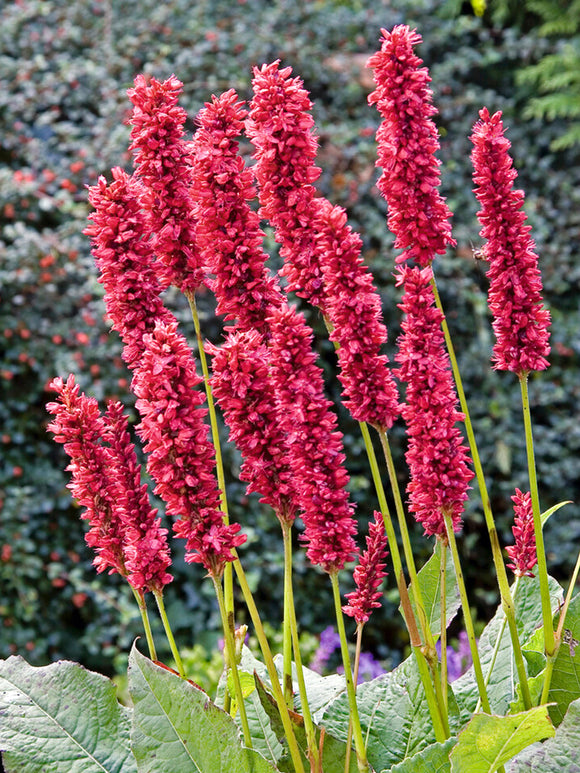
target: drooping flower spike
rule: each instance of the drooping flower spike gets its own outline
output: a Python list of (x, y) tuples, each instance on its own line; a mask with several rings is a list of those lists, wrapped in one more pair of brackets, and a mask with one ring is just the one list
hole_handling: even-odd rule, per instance
[(442, 312), (436, 307), (431, 282), (432, 268), (402, 266), (398, 268), (397, 285), (405, 287), (400, 308), (405, 314), (396, 360), (401, 364), (396, 374), (406, 385), (406, 404), (401, 411), (407, 425), (408, 447), (406, 458), (410, 472), (410, 481), (407, 489), (409, 496), (409, 507), (428, 535), (446, 536), (445, 515), (450, 515), (455, 532), (460, 529), (464, 504), (473, 474), (469, 466), (470, 458), (458, 426), (464, 417), (457, 409), (457, 398), (441, 326)]
[(226, 563), (234, 559), (231, 550), (245, 541), (245, 536), (239, 534), (240, 524), (225, 525), (219, 506), (219, 493), (214, 476), (215, 458), (204, 420), (207, 410), (201, 406), (205, 397), (197, 388), (203, 380), (197, 375), (191, 351), (184, 337), (178, 333), (176, 323), (166, 324), (160, 323), (144, 338), (145, 350), (141, 366), (136, 373), (133, 382), (133, 389), (137, 397), (136, 405), (142, 418), (136, 430), (145, 443), (144, 450), (148, 455), (147, 470), (156, 483), (155, 492), (165, 501), (167, 513), (179, 519), (173, 525), (177, 536), (186, 539), (186, 562), (201, 562), (213, 577), (221, 576)]
[(486, 107), (480, 111), (480, 121), (475, 124), (471, 139), (474, 145), (472, 156), (474, 170), (475, 194), (481, 206), (478, 216), (481, 226), (480, 234), (486, 241), (483, 251), (489, 263), (488, 277), (490, 281), (488, 300), (493, 319), (492, 323), (496, 338), (493, 354), (494, 368), (501, 370), (509, 370), (519, 375), (548, 368), (550, 313), (543, 305), (541, 276), (534, 244), (523, 208), (524, 192), (513, 187), (517, 174), (508, 151), (511, 144), (506, 137), (500, 111), (491, 116)]
[(451, 213), (438, 189), (440, 184), (440, 163), (435, 155), (440, 148), (437, 129), (432, 117), (438, 112), (432, 102), (429, 74), (421, 59), (414, 53), (414, 48), (423, 40), (419, 34), (405, 25), (397, 25), (389, 32), (383, 29), (381, 50), (370, 57), (366, 65), (374, 70), (375, 90), (368, 98), (369, 104), (375, 104), (383, 119), (375, 137), (378, 145), (376, 165), (384, 170), (377, 184), (388, 205), (388, 226), (395, 236), (394, 247), (404, 250), (396, 259), (397, 264), (413, 258), (421, 267), (429, 266), (437, 254), (444, 254), (448, 245), (454, 245), (450, 223)]
[(385, 561), (388, 554), (387, 547), (387, 537), (381, 512), (374, 512), (374, 520), (369, 523), (369, 533), (366, 539), (367, 548), (359, 558), (359, 562), (354, 571), (354, 579), (356, 586), (356, 590), (347, 594), (348, 604), (342, 607), (344, 613), (354, 618), (358, 626), (366, 623), (370, 617), (372, 610), (381, 606), (382, 591), (380, 587), (386, 574)]
[(173, 284), (183, 291), (194, 293), (204, 281), (204, 271), (197, 246), (190, 194), (191, 182), (191, 146), (184, 140), (186, 112), (177, 102), (184, 85), (173, 75), (163, 83), (139, 74), (134, 81), (134, 87), (127, 92), (134, 106), (132, 115), (131, 148), (134, 152), (137, 177), (143, 182), (143, 194), (140, 201), (148, 215), (147, 226), (152, 249), (158, 260), (157, 266), (163, 282)]
[(225, 315), (226, 320), (235, 320), (240, 330), (254, 329), (265, 333), (265, 320), (269, 307), (282, 304), (282, 295), (276, 278), (268, 273), (265, 263), (269, 256), (262, 250), (263, 233), (260, 228), (260, 218), (248, 203), (255, 195), (252, 170), (246, 167), (238, 151), (238, 138), (243, 132), (246, 112), (233, 89), (218, 97), (214, 97), (197, 116), (198, 127), (193, 144), (193, 169), (191, 197), (194, 203), (194, 216), (197, 222), (197, 242), (204, 262), (214, 276), (212, 287), (217, 299), (217, 313)]
[(517, 577), (525, 576), (534, 577), (532, 570), (537, 563), (537, 555), (534, 529), (532, 505), (530, 492), (522, 492), (516, 488), (515, 493), (512, 497), (514, 504), (515, 521), (512, 530), (515, 540), (515, 544), (505, 549), (512, 561), (508, 566)]

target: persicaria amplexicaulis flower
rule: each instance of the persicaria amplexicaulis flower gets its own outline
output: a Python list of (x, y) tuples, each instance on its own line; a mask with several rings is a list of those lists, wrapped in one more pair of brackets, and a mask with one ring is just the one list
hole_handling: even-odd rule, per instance
[(465, 416), (457, 410), (457, 398), (441, 326), (442, 314), (436, 306), (431, 282), (432, 268), (401, 266), (398, 271), (397, 285), (405, 287), (400, 307), (405, 314), (396, 360), (401, 364), (396, 374), (406, 385), (406, 404), (401, 411), (407, 425), (408, 447), (406, 458), (410, 472), (410, 481), (407, 489), (409, 496), (409, 507), (428, 535), (446, 536), (445, 515), (450, 515), (455, 532), (460, 529), (464, 503), (473, 474), (469, 467), (470, 459), (458, 426)]
[(512, 530), (515, 540), (515, 544), (506, 548), (506, 551), (513, 562), (507, 565), (513, 571), (516, 576), (534, 576), (532, 570), (537, 563), (537, 557), (532, 505), (530, 492), (522, 492), (516, 488), (515, 493), (512, 497), (514, 504), (515, 521)]
[(435, 155), (439, 148), (438, 132), (432, 117), (438, 112), (432, 103), (432, 92), (428, 85), (431, 79), (423, 62), (412, 50), (423, 40), (419, 34), (405, 25), (396, 25), (391, 32), (382, 29), (382, 49), (369, 58), (367, 66), (373, 69), (376, 89), (368, 98), (369, 104), (375, 104), (383, 120), (377, 132), (377, 165), (384, 170), (377, 184), (388, 205), (388, 226), (395, 236), (394, 246), (403, 250), (396, 260), (399, 264), (413, 258), (422, 268), (429, 265), (437, 254), (444, 254), (447, 246), (456, 244), (451, 236), (450, 211), (438, 190), (440, 182), (440, 163)]
[(269, 345), (273, 382), (279, 403), (279, 415), (282, 426), (288, 436), (288, 455), (293, 474), (297, 501), (302, 509), (301, 516), (305, 525), (304, 539), (309, 560), (329, 573), (336, 573), (357, 554), (357, 548), (353, 537), (357, 529), (348, 493), (345, 488), (349, 479), (344, 463), (341, 434), (338, 430), (336, 416), (330, 409), (331, 403), (324, 396), (322, 372), (315, 362), (316, 357), (312, 349), (312, 333), (294, 307), (287, 306), (273, 311), (269, 319), (271, 334)]
[(508, 151), (511, 144), (506, 137), (500, 111), (491, 116), (486, 107), (480, 111), (480, 121), (475, 124), (471, 139), (474, 145), (472, 156), (476, 196), (481, 206), (478, 216), (481, 226), (480, 234), (486, 241), (483, 253), (489, 262), (488, 277), (490, 281), (488, 300), (496, 341), (493, 351), (494, 368), (501, 370), (508, 370), (520, 375), (533, 370), (542, 370), (548, 367), (550, 313), (543, 307), (541, 277), (533, 242), (523, 209), (524, 192), (513, 187), (517, 175)]
[(50, 387), (58, 393), (59, 401), (47, 404), (47, 410), (55, 416), (48, 429), (54, 433), (56, 442), (62, 443), (71, 460), (67, 469), (73, 474), (69, 488), (86, 511), (81, 517), (88, 520), (90, 527), (85, 540), (98, 553), (93, 563), (99, 572), (109, 569), (122, 575), (138, 591), (158, 591), (173, 578), (166, 571), (171, 562), (166, 536), (168, 531), (162, 528), (156, 511), (150, 507), (145, 484), (141, 484), (140, 469), (127, 429), (127, 422), (120, 403), (111, 403), (105, 416), (101, 415), (97, 401), (80, 392), (80, 388), (71, 374), (65, 382), (58, 378), (52, 381)]
[(380, 600), (382, 593), (380, 586), (386, 574), (385, 561), (387, 554), (387, 537), (381, 512), (374, 512), (374, 520), (369, 523), (369, 533), (366, 539), (367, 547), (360, 557), (353, 575), (357, 590), (347, 594), (348, 604), (342, 607), (344, 613), (354, 618), (358, 625), (363, 625), (368, 621), (373, 609), (381, 607)]
[(174, 75), (162, 83), (139, 74), (135, 79), (134, 87), (127, 92), (134, 106), (132, 115), (131, 148), (135, 153), (136, 175), (143, 183), (143, 194), (140, 201), (148, 215), (147, 224), (152, 251), (160, 262), (156, 264), (165, 283), (173, 283), (184, 292), (194, 292), (204, 281), (204, 271), (196, 244), (195, 230), (190, 193), (191, 183), (191, 145), (183, 139), (186, 111), (177, 104), (183, 85)]
[(252, 170), (246, 167), (238, 151), (238, 137), (243, 133), (246, 112), (233, 89), (218, 97), (214, 97), (197, 116), (198, 128), (194, 140), (193, 186), (191, 192), (197, 224), (197, 242), (204, 261), (213, 275), (212, 287), (217, 299), (217, 313), (225, 315), (226, 320), (235, 320), (239, 329), (256, 329), (263, 333), (268, 307), (282, 303), (282, 295), (276, 278), (270, 275), (265, 266), (268, 257), (262, 249), (263, 234), (260, 228), (260, 218), (247, 202), (255, 197)]
[(177, 323), (166, 324), (160, 323), (144, 339), (145, 349), (141, 365), (133, 378), (133, 390), (137, 397), (136, 405), (142, 418), (136, 430), (145, 443), (144, 450), (148, 454), (147, 469), (156, 484), (155, 492), (165, 501), (167, 514), (179, 518), (174, 524), (175, 535), (186, 539), (186, 561), (201, 562), (213, 577), (221, 576), (225, 563), (234, 559), (231, 550), (245, 541), (245, 537), (239, 534), (240, 524), (225, 524), (219, 507), (220, 495), (214, 476), (215, 460), (213, 448), (208, 438), (208, 428), (203, 420), (208, 411), (202, 407), (205, 397), (197, 388), (203, 380), (197, 375), (191, 351), (185, 339), (177, 330)]

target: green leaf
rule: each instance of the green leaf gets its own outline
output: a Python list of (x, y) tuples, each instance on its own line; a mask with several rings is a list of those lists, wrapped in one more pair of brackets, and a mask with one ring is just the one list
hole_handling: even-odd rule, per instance
[(129, 686), (134, 705), (132, 745), (140, 773), (159, 773), (166, 770), (175, 773), (271, 773), (276, 769), (256, 751), (242, 747), (236, 725), (232, 718), (210, 701), (206, 693), (140, 654), (134, 644), (129, 659)]
[(527, 749), (520, 753), (510, 766), (509, 773), (576, 773), (580, 768), (580, 699), (571, 703), (561, 724), (556, 730), (555, 736), (544, 743)]
[[(550, 715), (555, 725), (559, 725), (562, 721), (570, 703), (580, 697), (580, 645), (569, 644), (562, 640), (554, 666), (548, 698), (548, 702), (557, 704), (550, 707)], [(568, 632), (571, 640), (580, 641), (580, 594), (571, 600), (565, 620), (564, 631)]]
[(456, 746), (451, 753), (451, 773), (493, 773), (524, 749), (533, 743), (556, 735), (545, 706), (540, 706), (521, 713), (502, 717), (483, 714), (476, 714), (461, 733)]
[(432, 744), (425, 749), (400, 763), (391, 767), (389, 773), (450, 773), (451, 767), (449, 756), (451, 750), (457, 741), (457, 737), (451, 737), (444, 742)]
[(104, 676), (87, 670), (74, 662), (62, 661), (43, 667), (32, 667), (18, 655), (0, 662), (0, 749), (4, 752), (3, 761), (6, 773), (104, 773), (128, 773), (138, 770), (129, 746), (130, 711), (117, 702), (115, 685)]
[(572, 500), (568, 500), (559, 503), (550, 508), (541, 514), (541, 518), (542, 528), (543, 528), (550, 517), (559, 509), (567, 504), (572, 504)]

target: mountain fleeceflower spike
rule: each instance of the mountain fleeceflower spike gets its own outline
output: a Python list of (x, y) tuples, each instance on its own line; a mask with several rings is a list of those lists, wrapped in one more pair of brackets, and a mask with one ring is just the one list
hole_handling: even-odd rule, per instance
[(106, 310), (115, 330), (119, 333), (124, 344), (123, 357), (129, 368), (133, 369), (139, 365), (143, 350), (143, 337), (146, 332), (150, 332), (157, 321), (171, 322), (174, 318), (164, 305), (160, 297), (162, 289), (157, 275), (153, 267), (153, 257), (150, 244), (145, 237), (145, 224), (139, 201), (142, 191), (142, 185), (117, 166), (112, 170), (113, 180), (108, 184), (104, 177), (100, 177), (96, 186), (89, 189), (89, 201), (96, 210), (89, 216), (93, 223), (84, 230), (92, 239), (92, 253), (100, 273), (99, 280), (104, 285)]
[(375, 511), (374, 520), (369, 523), (369, 533), (366, 539), (367, 547), (360, 557), (353, 575), (357, 590), (347, 594), (348, 604), (342, 607), (344, 613), (354, 618), (358, 625), (364, 625), (369, 619), (373, 609), (381, 606), (382, 591), (380, 587), (387, 573), (385, 567), (385, 561), (388, 554), (387, 547), (387, 541), (382, 514)]
[(265, 264), (268, 257), (262, 249), (263, 233), (260, 228), (260, 218), (247, 202), (255, 197), (252, 170), (246, 167), (238, 151), (238, 138), (243, 132), (246, 112), (233, 89), (218, 97), (214, 97), (197, 116), (199, 126), (194, 139), (193, 187), (191, 192), (197, 224), (197, 240), (204, 262), (215, 277), (211, 285), (217, 299), (217, 313), (225, 315), (226, 320), (236, 320), (237, 327), (244, 330), (253, 328), (263, 333), (268, 307), (281, 304), (283, 297), (276, 278), (268, 273)]
[(524, 192), (513, 187), (517, 174), (508, 151), (511, 144), (506, 137), (500, 111), (490, 115), (486, 107), (480, 111), (480, 121), (475, 124), (471, 139), (473, 143), (472, 159), (474, 171), (475, 193), (481, 207), (478, 218), (482, 227), (480, 235), (487, 240), (483, 251), (489, 263), (488, 277), (490, 281), (488, 297), (496, 340), (493, 352), (494, 367), (499, 370), (509, 370), (519, 375), (548, 368), (550, 313), (543, 307), (541, 277), (526, 215), (523, 210)]
[(156, 265), (164, 282), (174, 284), (184, 292), (194, 293), (203, 282), (204, 272), (195, 240), (195, 222), (192, 216), (192, 203), (190, 198), (191, 178), (191, 146), (183, 138), (187, 112), (177, 104), (183, 85), (174, 75), (162, 83), (139, 74), (134, 81), (134, 87), (127, 92), (134, 106), (130, 122), (132, 126), (130, 147), (135, 156), (136, 176), (143, 182), (144, 190), (141, 203), (148, 215), (147, 224), (152, 250), (159, 261)]
[(207, 410), (201, 407), (205, 397), (197, 388), (202, 380), (197, 374), (190, 349), (184, 337), (177, 332), (177, 323), (167, 324), (159, 323), (151, 334), (144, 336), (145, 350), (142, 363), (133, 380), (133, 389), (137, 397), (136, 405), (143, 419), (136, 430), (145, 443), (144, 450), (148, 455), (147, 470), (156, 483), (155, 493), (165, 501), (167, 514), (179, 518), (173, 525), (177, 536), (186, 539), (186, 562), (201, 562), (213, 577), (220, 577), (226, 563), (234, 559), (231, 550), (245, 541), (245, 536), (239, 534), (240, 525), (236, 524), (225, 525), (219, 506), (220, 496), (213, 473), (215, 466), (215, 457), (204, 420)]
[(432, 92), (428, 85), (431, 79), (423, 62), (412, 49), (422, 41), (421, 36), (405, 25), (398, 25), (390, 32), (383, 29), (381, 50), (370, 57), (366, 65), (373, 69), (376, 89), (368, 98), (369, 104), (375, 104), (383, 120), (377, 132), (377, 166), (384, 170), (377, 184), (388, 205), (388, 226), (395, 236), (394, 246), (404, 251), (395, 259), (399, 264), (413, 258), (421, 267), (428, 266), (437, 254), (444, 254), (448, 245), (454, 245), (450, 223), (451, 213), (438, 189), (440, 182), (440, 163), (435, 155), (439, 148), (438, 132), (432, 117), (438, 112), (432, 103)]
[(272, 336), (269, 346), (271, 356), (272, 378), (279, 402), (279, 417), (288, 436), (289, 458), (294, 475), (297, 501), (302, 509), (301, 516), (305, 525), (304, 539), (309, 560), (331, 574), (337, 572), (357, 554), (357, 548), (353, 536), (358, 530), (346, 487), (349, 477), (343, 463), (345, 458), (342, 448), (342, 434), (337, 428), (337, 416), (330, 410), (331, 402), (324, 397), (322, 372), (315, 362), (316, 356), (312, 349), (312, 333), (294, 307), (287, 306), (273, 311), (269, 319)]
[(405, 288), (400, 308), (405, 313), (396, 360), (401, 364), (396, 374), (406, 385), (406, 404), (401, 411), (406, 422), (409, 441), (406, 457), (410, 472), (410, 481), (408, 485), (409, 507), (428, 535), (446, 536), (445, 515), (450, 515), (455, 532), (460, 529), (464, 504), (473, 474), (469, 467), (470, 458), (457, 423), (463, 420), (463, 414), (457, 410), (457, 398), (441, 325), (442, 313), (437, 309), (431, 284), (432, 271), (430, 267), (402, 266), (398, 268), (397, 285)]
[(534, 577), (532, 570), (537, 563), (537, 557), (532, 505), (530, 492), (522, 492), (516, 488), (515, 493), (512, 497), (515, 517), (512, 530), (516, 543), (512, 546), (506, 547), (506, 551), (514, 563), (507, 564), (517, 577), (524, 576)]

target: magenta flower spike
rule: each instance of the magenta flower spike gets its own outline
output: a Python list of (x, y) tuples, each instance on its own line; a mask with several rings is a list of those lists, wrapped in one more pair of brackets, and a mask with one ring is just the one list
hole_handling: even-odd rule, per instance
[(176, 285), (181, 291), (194, 293), (203, 283), (205, 273), (196, 244), (195, 226), (190, 195), (191, 179), (191, 145), (183, 139), (187, 112), (177, 104), (183, 85), (174, 75), (163, 82), (139, 74), (135, 79), (133, 88), (127, 92), (134, 106), (130, 122), (132, 126), (131, 137), (136, 167), (136, 175), (143, 183), (142, 205), (148, 216), (147, 227), (152, 249), (159, 261), (156, 265), (163, 283)]
[(507, 564), (517, 577), (525, 576), (534, 577), (532, 570), (537, 563), (537, 556), (531, 497), (530, 492), (522, 492), (517, 488), (512, 498), (514, 505), (515, 521), (512, 530), (515, 540), (515, 544), (506, 548), (507, 553), (514, 563)]
[(383, 119), (376, 135), (378, 150), (377, 166), (384, 170), (377, 184), (388, 205), (388, 226), (395, 236), (394, 247), (404, 250), (396, 259), (397, 264), (413, 258), (422, 268), (430, 265), (436, 254), (444, 254), (448, 245), (454, 245), (450, 223), (451, 213), (438, 189), (440, 184), (440, 163), (435, 155), (440, 148), (437, 129), (432, 117), (438, 112), (432, 102), (432, 92), (428, 85), (431, 79), (423, 62), (414, 52), (414, 47), (423, 40), (419, 34), (405, 25), (396, 25), (390, 33), (383, 29), (381, 50), (370, 57), (366, 65), (374, 70), (375, 90), (368, 98), (369, 104), (375, 104)]
[(84, 231), (91, 237), (93, 255), (100, 274), (99, 281), (104, 285), (106, 309), (114, 328), (120, 335), (125, 345), (123, 357), (129, 368), (133, 369), (138, 366), (142, 355), (144, 334), (151, 331), (157, 321), (170, 322), (174, 317), (163, 304), (160, 295), (162, 289), (153, 266), (151, 247), (145, 237), (145, 225), (139, 202), (142, 192), (141, 186), (123, 170), (117, 167), (112, 170), (113, 180), (108, 185), (104, 177), (100, 177), (96, 186), (89, 189), (89, 200), (95, 210), (90, 216), (92, 223)]
[(486, 241), (483, 252), (489, 263), (488, 277), (490, 281), (488, 301), (493, 318), (493, 327), (496, 337), (492, 360), (496, 369), (511, 371), (519, 375), (548, 367), (550, 313), (543, 306), (541, 277), (534, 245), (523, 209), (524, 192), (513, 187), (517, 174), (508, 151), (511, 144), (506, 137), (500, 111), (491, 116), (486, 107), (480, 111), (480, 121), (475, 124), (471, 139), (474, 145), (472, 156), (474, 171), (475, 193), (481, 207), (478, 218), (482, 227), (480, 234)]
[(262, 249), (263, 233), (260, 228), (260, 217), (247, 203), (256, 196), (252, 170), (246, 167), (239, 153), (238, 137), (243, 133), (246, 112), (233, 89), (209, 101), (196, 117), (199, 127), (193, 142), (193, 170), (191, 196), (194, 203), (194, 216), (197, 221), (197, 243), (204, 262), (214, 276), (212, 287), (217, 299), (217, 313), (225, 315), (225, 320), (235, 320), (239, 329), (255, 329), (263, 333), (268, 307), (282, 303), (282, 295), (276, 278), (270, 275), (265, 265), (268, 256)]
[(457, 399), (441, 326), (442, 313), (436, 308), (431, 282), (432, 268), (400, 266), (396, 284), (404, 286), (404, 295), (399, 306), (405, 315), (396, 360), (401, 364), (396, 374), (406, 386), (406, 404), (401, 411), (406, 422), (409, 442), (406, 458), (410, 472), (410, 480), (407, 490), (409, 497), (409, 507), (428, 535), (446, 536), (445, 515), (450, 515), (455, 531), (459, 531), (464, 504), (473, 474), (469, 466), (470, 462), (469, 454), (457, 424), (465, 418), (457, 409)]
[(201, 562), (212, 576), (219, 577), (222, 573), (226, 563), (235, 559), (231, 551), (245, 541), (245, 536), (239, 534), (240, 524), (225, 525), (219, 506), (220, 495), (214, 478), (215, 457), (204, 420), (207, 410), (202, 407), (205, 397), (196, 387), (203, 381), (197, 374), (191, 352), (185, 338), (177, 332), (177, 323), (160, 323), (144, 338), (145, 350), (142, 362), (133, 379), (133, 390), (137, 397), (136, 405), (142, 418), (136, 430), (145, 443), (144, 451), (148, 454), (147, 469), (156, 484), (155, 492), (165, 501), (167, 513), (179, 519), (173, 525), (177, 536), (186, 539), (186, 562)]
[(247, 493), (258, 492), (261, 496), (260, 501), (271, 506), (282, 523), (292, 524), (297, 513), (296, 497), (293, 484), (293, 476), (289, 464), (286, 435), (278, 411), (276, 396), (269, 372), (270, 368), (269, 353), (261, 335), (255, 331), (230, 332), (221, 348), (212, 347), (212, 386), (213, 394), (221, 408), (230, 431), (230, 439), (236, 444), (244, 459), (240, 473), (240, 479), (248, 482)]
[(342, 607), (343, 612), (349, 616), (353, 617), (358, 625), (364, 625), (369, 619), (373, 609), (381, 606), (380, 600), (382, 596), (381, 584), (387, 574), (385, 561), (388, 554), (387, 545), (387, 538), (381, 512), (374, 511), (374, 520), (369, 523), (369, 533), (366, 539), (366, 549), (360, 557), (353, 575), (357, 590), (347, 594), (348, 604)]
[(314, 255), (313, 209), (316, 190), (312, 184), (319, 176), (321, 171), (314, 163), (318, 144), (314, 134), (314, 121), (309, 112), (312, 104), (300, 78), (291, 76), (291, 67), (279, 68), (279, 60), (254, 69), (253, 89), (254, 96), (251, 102), (246, 132), (256, 148), (254, 169), (259, 189), (260, 215), (272, 224), (285, 264), (280, 273), (287, 278), (289, 289), (319, 308), (324, 308), (324, 288), (321, 269)]
[(336, 417), (330, 409), (332, 403), (324, 397), (322, 373), (315, 362), (316, 357), (312, 349), (312, 333), (294, 307), (287, 306), (273, 311), (269, 319), (271, 332), (269, 346), (272, 370), (272, 379), (279, 403), (279, 417), (288, 438), (289, 461), (294, 475), (294, 484), (305, 530), (303, 537), (310, 562), (332, 575), (343, 568), (358, 552), (353, 536), (358, 530), (346, 487), (349, 477), (344, 465), (342, 434), (338, 431)]

